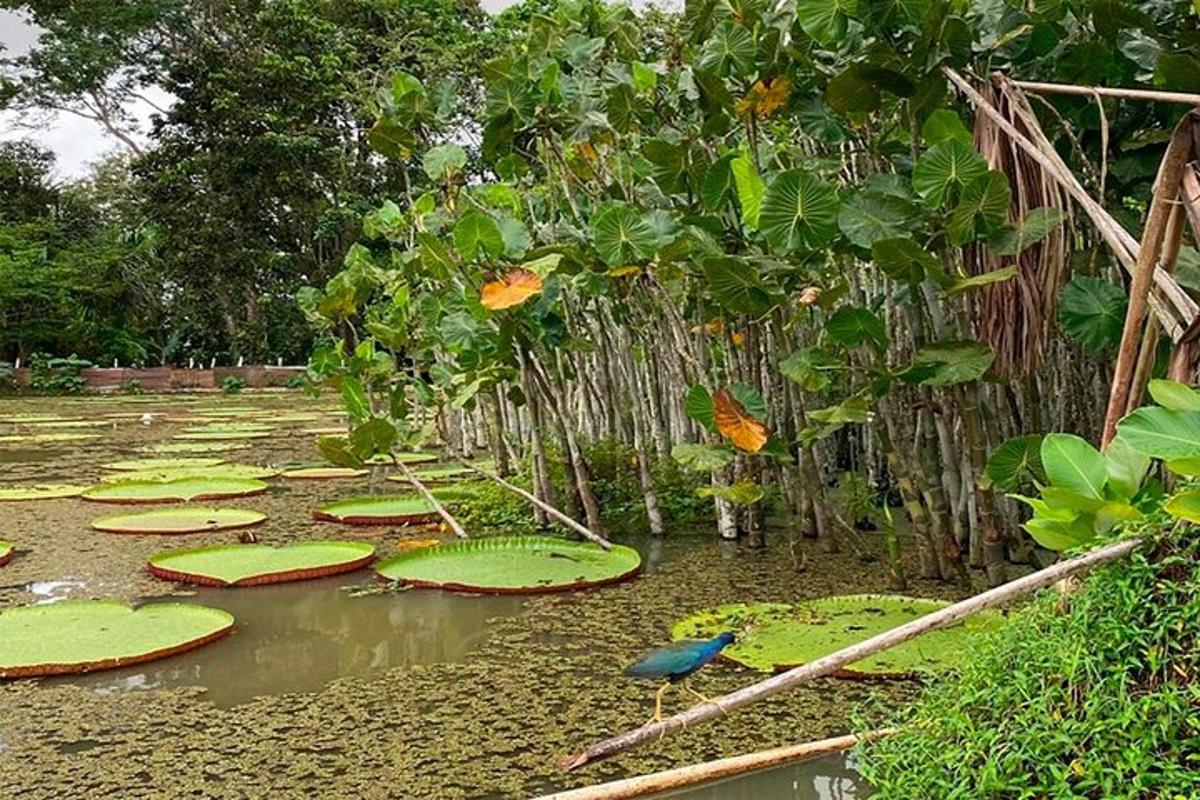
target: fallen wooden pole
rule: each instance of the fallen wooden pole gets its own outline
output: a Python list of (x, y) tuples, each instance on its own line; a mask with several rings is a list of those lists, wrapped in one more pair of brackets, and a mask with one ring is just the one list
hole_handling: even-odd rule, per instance
[(498, 475), (481, 469), (463, 460), (463, 466), (488, 478), (527, 500), (548, 514), (588, 539), (606, 550), (611, 549), (612, 543), (607, 539), (593, 532), (556, 508), (544, 502), (531, 493), (505, 480)]
[(846, 735), (735, 756), (669, 770), (546, 795), (535, 800), (624, 800), (700, 784), (844, 751), (864, 741), (871, 741), (895, 733), (896, 729), (884, 728), (857, 735)]
[(398, 459), (393, 459), (395, 464), (402, 472), (407, 480), (423, 495), (425, 499), (433, 505), (435, 509), (451, 528), (457, 537), (468, 540), (469, 536), (460, 524), (436, 498), (423, 483), (418, 480), (410, 468)]
[(1084, 86), (1065, 84), (1012, 80), (1013, 84), (1027, 91), (1044, 94), (1062, 94), (1091, 97), (1097, 96), (1118, 99), (1140, 100), (1173, 103), (1200, 106), (1200, 94), (1172, 92), (1153, 90)]
[(757, 701), (830, 674), (850, 664), (908, 641), (923, 633), (951, 625), (976, 612), (994, 607), (1055, 583), (1062, 579), (1095, 566), (1127, 557), (1143, 543), (1137, 539), (1116, 542), (1053, 565), (939, 610), (796, 668), (783, 672), (657, 722), (652, 722), (597, 743), (565, 759), (560, 765), (563, 770), (571, 770), (678, 732), (694, 724), (710, 720)]

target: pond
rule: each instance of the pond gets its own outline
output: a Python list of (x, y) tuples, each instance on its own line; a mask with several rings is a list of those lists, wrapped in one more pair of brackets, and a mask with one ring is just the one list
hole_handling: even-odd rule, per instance
[[(159, 796), (221, 797), (306, 795), (316, 797), (515, 798), (845, 733), (853, 709), (912, 695), (913, 683), (825, 680), (568, 776), (555, 767), (565, 755), (599, 738), (645, 721), (652, 711), (655, 686), (624, 678), (620, 670), (646, 650), (667, 642), (672, 623), (699, 608), (732, 602), (795, 601), (836, 593), (885, 591), (884, 570), (862, 567), (853, 557), (808, 549), (807, 569), (798, 573), (784, 533), (771, 530), (764, 550), (719, 541), (708, 531), (671, 530), (663, 540), (633, 539), (646, 564), (637, 580), (583, 592), (525, 597), (481, 597), (427, 590), (381, 591), (367, 571), (307, 582), (238, 589), (197, 588), (163, 582), (146, 572), (147, 558), (163, 549), (238, 542), (240, 531), (161, 536), (108, 535), (91, 529), (93, 518), (126, 508), (69, 498), (2, 504), (0, 538), (17, 544), (17, 558), (0, 570), (0, 606), (106, 596), (133, 603), (185, 600), (226, 609), (237, 618), (234, 634), (203, 648), (159, 661), (82, 676), (0, 682), (0, 784), (26, 798)], [(11, 441), (0, 445), (0, 486), (44, 482), (92, 484), (108, 473), (101, 465), (120, 459), (186, 456), (174, 435), (207, 419), (270, 424), (269, 436), (191, 453), (248, 465), (282, 467), (317, 464), (313, 430), (339, 424), (335, 406), (294, 395), (242, 395), (235, 398), (142, 398), (135, 408), (154, 416), (107, 417), (131, 407), (114, 399), (0, 401), (0, 435), (30, 430), (4, 421), (16, 414), (56, 414), (68, 419), (116, 419), (116, 425), (87, 429), (97, 438), (54, 442), (52, 450)], [(338, 538), (369, 542), (385, 558), (417, 534), (387, 526), (349, 527), (311, 519), (312, 508), (354, 495), (397, 491), (379, 472), (358, 479), (326, 481), (269, 480), (270, 492), (218, 504), (266, 513), (268, 520), (254, 530), (259, 542), (272, 544)], [(827, 760), (758, 774), (680, 796), (793, 800), (810, 797), (854, 797), (852, 770), (840, 761)], [(762, 674), (722, 662), (699, 672), (693, 684), (710, 697), (755, 681)], [(945, 587), (916, 584), (914, 594), (945, 595)], [(667, 709), (679, 708), (682, 696), (668, 696)]]

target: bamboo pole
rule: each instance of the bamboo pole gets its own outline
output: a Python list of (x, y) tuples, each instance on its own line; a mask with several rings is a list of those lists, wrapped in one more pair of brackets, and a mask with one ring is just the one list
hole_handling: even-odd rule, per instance
[(409, 467), (398, 459), (394, 459), (394, 463), (401, 470), (405, 477), (434, 507), (451, 528), (457, 537), (468, 540), (468, 535), (460, 524), (415, 475)]
[(611, 549), (612, 543), (606, 538), (595, 533), (558, 509), (544, 502), (532, 494), (514, 485), (495, 474), (484, 470), (474, 465), (464, 461), (463, 466), (486, 477), (527, 500), (554, 518), (566, 525), (586, 538), (606, 550)]
[(859, 735), (845, 735), (730, 757), (659, 772), (546, 795), (534, 800), (624, 800), (714, 781), (844, 751), (864, 741), (872, 741), (896, 733), (896, 728), (882, 728)]
[[(1130, 391), (1125, 405), (1124, 414), (1131, 413), (1140, 405), (1157, 359), (1159, 326), (1152, 323), (1144, 326), (1143, 337), (1130, 384)], [(1175, 205), (1171, 210), (1164, 239), (1165, 243), (1160, 265), (1167, 272), (1173, 274), (1182, 243), (1182, 233), (1185, 216), (1182, 203)]]
[(560, 766), (569, 771), (683, 730), (692, 725), (723, 716), (734, 710), (835, 672), (845, 666), (908, 641), (923, 633), (951, 625), (976, 612), (998, 606), (1008, 601), (1054, 584), (1060, 580), (1095, 566), (1127, 557), (1143, 543), (1134, 539), (1112, 543), (1030, 574), (939, 610), (791, 670), (783, 672), (657, 722), (648, 723), (592, 745), (565, 759)]
[(1114, 87), (1098, 87), (1053, 83), (1012, 80), (1013, 84), (1027, 91), (1043, 94), (1062, 94), (1091, 97), (1097, 96), (1118, 99), (1140, 100), (1183, 104), (1195, 106), (1200, 106), (1200, 94), (1185, 93)]
[[(1046, 152), (1020, 132), (991, 106), (959, 73), (947, 66), (942, 66), (941, 71), (971, 102), (975, 107), (1009, 135), (1017, 145), (1055, 177), (1091, 218), (1097, 229), (1126, 271), (1132, 273), (1139, 248), (1137, 240), (1122, 227), (1095, 199), (1091, 197), (1050, 146)], [(1198, 307), (1164, 270), (1155, 269), (1154, 281), (1183, 321), (1190, 322), (1196, 315)], [(1157, 297), (1150, 296), (1150, 306), (1173, 341), (1178, 341), (1184, 329)]]
[[(1124, 416), (1131, 391), (1137, 352), (1154, 273), (1163, 249), (1173, 244), (1165, 241), (1169, 221), (1175, 209), (1185, 166), (1192, 153), (1193, 133), (1196, 117), (1190, 112), (1177, 125), (1162, 159), (1153, 190), (1151, 202), (1129, 291), (1129, 303), (1115, 365), (1100, 448), (1105, 449), (1115, 435), (1118, 421)], [(1177, 237), (1183, 229), (1180, 224), (1174, 231)]]

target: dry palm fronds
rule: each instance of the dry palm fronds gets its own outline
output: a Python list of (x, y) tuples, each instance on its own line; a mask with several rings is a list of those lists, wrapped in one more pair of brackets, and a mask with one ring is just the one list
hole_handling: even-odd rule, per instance
[[(1034, 208), (1045, 207), (1061, 211), (1067, 221), (1043, 239), (1012, 257), (997, 256), (985, 245), (968, 246), (964, 253), (967, 271), (982, 274), (1012, 265), (1019, 270), (1013, 280), (984, 287), (977, 296), (976, 325), (977, 335), (994, 350), (997, 371), (1010, 376), (1023, 376), (1035, 369), (1042, 357), (1057, 310), (1057, 297), (1066, 276), (1071, 212), (1069, 197), (1058, 181), (1017, 145), (1005, 131), (985, 114), (976, 114), (974, 143), (991, 168), (1004, 173), (1012, 190), (1009, 219), (1016, 224)], [(1013, 108), (1013, 100), (1002, 86), (989, 83), (980, 90), (986, 101), (1023, 135), (1030, 136), (1025, 117)]]

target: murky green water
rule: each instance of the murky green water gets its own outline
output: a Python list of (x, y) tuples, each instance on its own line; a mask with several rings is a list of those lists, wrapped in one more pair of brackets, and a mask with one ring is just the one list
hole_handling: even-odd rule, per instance
[(784, 767), (753, 773), (698, 787), (656, 795), (655, 800), (769, 800), (863, 800), (869, 793), (854, 770), (850, 756), (835, 755), (802, 762)]

